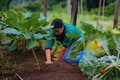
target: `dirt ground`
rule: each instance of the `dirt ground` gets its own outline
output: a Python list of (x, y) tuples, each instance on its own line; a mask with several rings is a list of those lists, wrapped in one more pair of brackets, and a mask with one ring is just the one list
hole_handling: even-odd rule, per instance
[[(35, 60), (31, 52), (31, 51), (25, 53), (27, 54), (12, 52), (13, 53), (8, 53), (10, 54), (8, 55), (12, 57), (12, 61), (16, 61), (14, 62), (18, 65), (19, 69), (20, 70), (16, 71), (18, 75), (19, 74), (24, 80), (87, 80), (87, 75), (82, 74), (82, 73), (77, 65), (72, 63), (67, 63), (61, 60), (59, 61), (54, 61), (54, 64), (50, 65), (46, 65), (45, 62), (45, 55), (43, 50), (39, 50), (35, 51), (40, 64), (40, 70), (38, 70)], [(14, 76), (14, 78), (8, 79), (6, 80), (20, 80), (20, 79)]]

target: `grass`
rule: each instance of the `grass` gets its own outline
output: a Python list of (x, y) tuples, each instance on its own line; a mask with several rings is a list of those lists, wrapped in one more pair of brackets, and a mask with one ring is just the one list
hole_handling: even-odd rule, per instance
[[(51, 23), (53, 19), (57, 18), (61, 18), (62, 19), (64, 23), (66, 23), (70, 24), (71, 18), (68, 18), (68, 15), (66, 11), (58, 10), (60, 11), (48, 11), (47, 16), (47, 20), (51, 22), (49, 23)], [(88, 13), (84, 14), (82, 19), (81, 20), (81, 16), (82, 15), (78, 14), (77, 17), (76, 27), (79, 27), (80, 25), (80, 21), (84, 21), (88, 23), (93, 24), (95, 26), (97, 22), (97, 15), (95, 14), (90, 14), (87, 12)], [(108, 26), (112, 26), (113, 24), (114, 19), (114, 15), (112, 15), (108, 17), (106, 16), (104, 16), (104, 20), (102, 23), (102, 16), (100, 16), (100, 18), (99, 23), (102, 24), (103, 24), (103, 26), (107, 27)], [(119, 24), (120, 22), (120, 16), (119, 18)]]

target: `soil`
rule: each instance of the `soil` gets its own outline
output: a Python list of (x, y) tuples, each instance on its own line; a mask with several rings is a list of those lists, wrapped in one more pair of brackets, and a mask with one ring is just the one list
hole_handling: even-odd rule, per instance
[[(17, 65), (19, 69), (15, 72), (18, 74), (25, 80), (87, 80), (87, 75), (83, 74), (82, 73), (79, 68), (77, 64), (69, 63), (62, 61), (63, 60), (57, 61), (53, 61), (53, 64), (51, 65), (46, 65), (45, 62), (45, 55), (43, 50), (38, 50), (40, 49), (36, 50), (35, 51), (40, 64), (40, 70), (38, 70), (36, 63), (31, 51), (26, 52), (25, 54), (21, 52), (22, 53), (18, 52), (20, 53), (15, 52), (9, 53), (9, 57), (10, 56), (12, 57), (12, 61), (14, 61)], [(14, 75), (14, 77), (10, 79), (6, 79), (9, 80), (20, 80), (19, 78)]]

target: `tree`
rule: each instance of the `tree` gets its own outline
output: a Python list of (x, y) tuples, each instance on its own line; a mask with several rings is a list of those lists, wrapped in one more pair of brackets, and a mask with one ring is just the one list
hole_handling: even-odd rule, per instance
[(114, 15), (114, 19), (113, 28), (118, 28), (118, 24), (119, 14), (119, 10), (120, 4), (120, 0), (116, 0), (115, 10)]
[(68, 18), (70, 18), (71, 13), (71, 9), (70, 4), (71, 6), (71, 1), (69, 0), (67, 0), (68, 10)]
[(72, 25), (76, 25), (77, 14), (78, 6), (78, 0), (73, 0), (72, 6), (72, 10), (71, 23)]
[(98, 14), (96, 27), (97, 29), (99, 25), (99, 19), (101, 6), (101, 0), (99, 0), (99, 5)]
[(81, 20), (83, 16), (83, 1), (81, 0)]
[(102, 23), (103, 25), (104, 17), (104, 12), (105, 0), (103, 0), (103, 6), (102, 17)]
[(46, 16), (47, 10), (48, 0), (45, 0), (44, 3), (44, 8), (43, 15)]

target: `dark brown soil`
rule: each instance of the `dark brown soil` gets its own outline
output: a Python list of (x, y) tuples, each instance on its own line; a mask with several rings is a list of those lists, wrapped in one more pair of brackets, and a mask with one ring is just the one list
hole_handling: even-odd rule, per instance
[[(19, 68), (20, 69), (16, 72), (25, 80), (87, 80), (87, 76), (83, 74), (82, 73), (76, 64), (71, 63), (67, 63), (61, 60), (59, 61), (52, 61), (55, 63), (51, 65), (46, 65), (45, 62), (45, 58), (44, 51), (40, 50), (36, 50), (38, 51), (35, 51), (37, 55), (38, 61), (39, 59), (40, 66), (40, 70), (38, 70), (35, 60), (31, 52), (29, 51), (30, 52), (26, 52), (26, 54), (20, 53), (16, 53), (14, 52), (9, 54), (9, 57), (10, 55), (13, 59), (11, 60), (15, 61)], [(21, 80), (16, 78), (15, 78), (14, 80)]]

